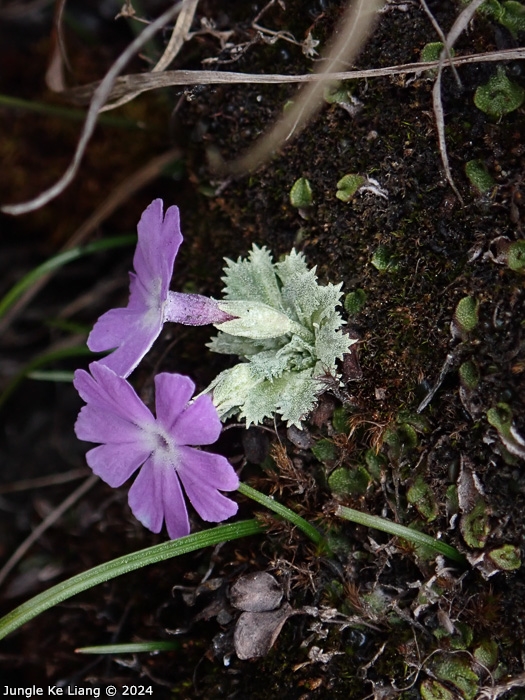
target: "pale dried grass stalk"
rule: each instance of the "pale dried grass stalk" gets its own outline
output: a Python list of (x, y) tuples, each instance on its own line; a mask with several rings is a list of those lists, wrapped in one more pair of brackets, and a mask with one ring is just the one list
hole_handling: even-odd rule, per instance
[[(295, 84), (320, 82), (326, 79), (326, 75), (314, 73), (290, 75), (282, 74), (255, 74), (226, 71), (194, 70), (174, 70), (161, 73), (131, 74), (117, 79), (110, 95), (110, 99), (118, 99), (131, 90), (137, 95), (152, 90), (178, 86), (233, 84)], [(377, 78), (403, 74), (416, 74), (439, 67), (440, 60), (425, 62), (414, 62), (379, 68), (332, 72), (328, 76), (331, 81), (340, 81)], [(525, 47), (463, 56), (455, 56), (442, 67), (491, 62), (525, 59)], [(73, 102), (80, 105), (88, 103), (99, 83), (91, 83), (68, 90), (66, 94)]]
[(454, 182), (450, 168), (446, 144), (444, 115), (441, 94), (441, 81), (443, 65), (446, 55), (450, 55), (450, 51), (454, 44), (473, 18), (474, 14), (484, 0), (473, 0), (458, 16), (446, 37), (445, 48), (441, 54), (438, 69), (438, 73), (434, 85), (432, 94), (433, 98), (433, 106), (437, 130), (439, 147), (442, 163), (447, 181), (455, 193), (460, 203), (463, 204), (463, 200), (459, 191)]
[[(66, 243), (58, 252), (64, 252), (85, 242), (89, 235), (120, 206), (126, 202), (134, 193), (142, 188), (149, 182), (158, 177), (164, 168), (182, 155), (180, 148), (173, 148), (151, 160), (144, 166), (116, 186), (109, 195), (81, 225), (72, 235)], [(46, 284), (58, 270), (54, 270), (40, 278), (30, 287), (22, 295), (5, 314), (0, 320), (0, 334), (4, 332), (14, 319)]]
[(297, 136), (322, 105), (324, 90), (335, 82), (332, 74), (341, 64), (351, 62), (363, 45), (371, 30), (379, 9), (384, 4), (384, 0), (355, 0), (347, 9), (336, 37), (328, 48), (323, 65), (314, 72), (320, 75), (320, 79), (304, 87), (293, 104), (268, 133), (264, 134), (245, 154), (222, 169), (231, 174), (242, 174), (253, 170), (270, 158), (272, 154), (294, 135)]
[(182, 3), (179, 2), (163, 13), (160, 17), (145, 28), (116, 60), (94, 93), (73, 159), (63, 176), (51, 187), (30, 201), (18, 204), (2, 206), (1, 211), (7, 214), (18, 215), (33, 211), (43, 206), (63, 192), (73, 179), (77, 172), (88, 143), (95, 128), (99, 111), (108, 98), (116, 78), (136, 52), (155, 35), (155, 33), (171, 20), (180, 11)]
[(42, 535), (49, 528), (68, 510), (94, 486), (99, 479), (96, 475), (92, 474), (39, 524), (17, 549), (5, 564), (0, 571), (0, 585), (2, 584), (13, 569), (21, 560), (31, 547)]
[[(185, 42), (192, 24), (199, 0), (183, 0), (182, 8), (179, 14), (169, 41), (163, 54), (156, 65), (152, 68), (152, 73), (162, 72), (170, 65), (177, 55)], [(139, 95), (142, 91), (136, 92), (128, 92), (124, 95), (115, 101), (107, 104), (100, 110), (102, 112), (111, 110), (129, 102)]]

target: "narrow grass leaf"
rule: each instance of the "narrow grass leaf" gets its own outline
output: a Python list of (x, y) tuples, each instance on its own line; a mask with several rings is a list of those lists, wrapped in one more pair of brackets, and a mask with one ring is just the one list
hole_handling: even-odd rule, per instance
[(27, 601), (0, 619), (0, 640), (4, 637), (44, 611), (79, 593), (109, 580), (151, 564), (164, 561), (174, 557), (221, 543), (265, 532), (256, 519), (223, 525), (157, 545), (118, 558), (95, 567), (58, 584)]
[(88, 654), (109, 654), (113, 655), (117, 654), (152, 653), (164, 651), (171, 651), (181, 649), (181, 644), (177, 641), (150, 641), (148, 642), (126, 643), (83, 647), (75, 649), (75, 653)]
[(9, 309), (24, 292), (35, 282), (42, 277), (50, 272), (84, 256), (110, 249), (136, 244), (137, 236), (134, 234), (126, 235), (113, 237), (91, 243), (84, 246), (79, 246), (66, 251), (52, 257), (28, 273), (12, 287), (0, 301), (0, 318), (2, 318)]
[(467, 562), (464, 556), (457, 550), (453, 547), (430, 536), (408, 527), (393, 522), (378, 516), (371, 515), (343, 506), (338, 506), (335, 512), (335, 514), (342, 518), (370, 528), (376, 529), (404, 539), (414, 544), (426, 546), (462, 565), (466, 566)]
[(324, 538), (316, 528), (296, 513), (276, 501), (272, 498), (265, 495), (245, 484), (241, 483), (238, 488), (239, 492), (279, 515), (290, 522), (298, 528), (312, 540), (315, 544), (320, 545), (324, 542)]

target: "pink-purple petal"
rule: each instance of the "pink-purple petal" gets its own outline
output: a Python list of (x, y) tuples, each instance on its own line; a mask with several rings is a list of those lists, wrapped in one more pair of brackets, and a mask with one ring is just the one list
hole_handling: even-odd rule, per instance
[(174, 261), (183, 238), (180, 231), (180, 220), (178, 208), (173, 206), (168, 208), (163, 218), (163, 203), (161, 199), (156, 199), (144, 210), (138, 225), (138, 242), (134, 258), (134, 268), (141, 281), (148, 290), (160, 280), (160, 296), (165, 299), (171, 279)]
[(161, 300), (159, 294), (153, 294), (151, 289), (146, 288), (143, 282), (135, 273), (131, 272), (129, 274), (130, 281), (129, 290), (129, 298), (127, 308), (129, 310), (137, 312), (144, 313), (149, 309), (154, 301), (158, 303), (159, 308), (164, 300)]
[(171, 539), (176, 539), (190, 533), (190, 527), (187, 509), (179, 478), (174, 468), (168, 468), (164, 467), (163, 474), (163, 487), (162, 500), (166, 525), (168, 533)]
[(192, 501), (191, 493), (197, 491), (205, 485), (215, 489), (230, 491), (237, 489), (239, 485), (239, 479), (234, 469), (224, 456), (199, 450), (192, 447), (180, 446), (178, 448), (180, 462), (177, 468), (179, 476), (188, 495)]
[(160, 373), (155, 378), (155, 399), (157, 420), (167, 431), (171, 433), (173, 424), (175, 423), (191, 398), (195, 390), (195, 385), (189, 377), (177, 374), (167, 373)]
[(222, 427), (217, 411), (211, 399), (208, 395), (200, 396), (181, 413), (170, 429), (171, 434), (175, 442), (179, 445), (207, 445), (215, 443), (220, 435)]
[(95, 474), (112, 487), (118, 487), (122, 485), (144, 462), (148, 458), (149, 454), (147, 449), (138, 447), (136, 444), (131, 445), (125, 444), (103, 444), (87, 452), (86, 459), (88, 464)]
[(90, 364), (91, 375), (83, 370), (76, 370), (73, 383), (83, 400), (90, 404), (94, 407), (114, 414), (137, 424), (137, 425), (154, 423), (154, 417), (138, 396), (133, 388), (127, 381), (99, 362)]
[(160, 461), (156, 461), (154, 455), (146, 462), (131, 488), (129, 493), (128, 500), (132, 512), (143, 525), (155, 533), (159, 532), (165, 520), (170, 539), (175, 539), (189, 534), (190, 529), (187, 511), (180, 483), (174, 468)]
[(142, 441), (143, 431), (135, 423), (131, 422), (127, 419), (88, 404), (81, 409), (75, 424), (75, 433), (78, 439), (90, 442), (99, 443), (128, 444)]
[(135, 317), (129, 326), (126, 337), (116, 350), (100, 360), (99, 362), (113, 370), (118, 376), (127, 377), (137, 366), (151, 348), (161, 331), (163, 326), (160, 314), (151, 312)]
[(162, 479), (151, 456), (145, 463), (132, 485), (128, 495), (128, 503), (135, 517), (147, 528), (153, 532), (157, 533), (161, 530), (164, 518), (162, 506)]
[(133, 323), (137, 313), (126, 308), (112, 309), (100, 316), (94, 325), (88, 337), (87, 344), (89, 349), (94, 352), (102, 352), (107, 350), (111, 350), (119, 346), (125, 339), (129, 332), (129, 328)]
[(237, 503), (206, 484), (202, 484), (196, 489), (189, 490), (184, 483), (186, 493), (192, 505), (203, 520), (210, 522), (220, 522), (233, 516), (238, 512), (238, 507)]

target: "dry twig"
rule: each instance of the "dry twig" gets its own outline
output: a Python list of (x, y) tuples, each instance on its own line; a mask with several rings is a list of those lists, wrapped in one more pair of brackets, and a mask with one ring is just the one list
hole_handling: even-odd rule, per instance
[[(291, 75), (281, 74), (255, 74), (226, 71), (192, 70), (177, 70), (154, 74), (131, 74), (117, 79), (110, 95), (110, 99), (117, 99), (131, 90), (139, 94), (152, 90), (176, 86), (229, 84), (273, 84), (314, 83), (328, 79), (333, 82), (349, 80), (369, 79), (406, 74), (416, 74), (439, 67), (440, 60), (425, 62), (414, 62), (372, 69), (331, 72), (327, 75), (312, 73)], [(525, 47), (519, 48), (452, 57), (450, 66), (457, 66), (487, 62), (494, 62), (525, 59)], [(91, 83), (68, 90), (65, 95), (77, 104), (87, 104), (100, 83)], [(442, 67), (448, 67), (448, 63)]]
[[(152, 180), (159, 176), (163, 169), (181, 155), (180, 149), (174, 148), (154, 158), (143, 167), (115, 187), (107, 199), (100, 204), (97, 208), (81, 225), (72, 235), (59, 252), (64, 252), (76, 246), (81, 245), (96, 228), (135, 193)], [(31, 287), (26, 290), (0, 320), (0, 334), (4, 332), (14, 319), (46, 284), (58, 270), (54, 270), (38, 279)]]
[(50, 188), (28, 202), (12, 205), (8, 205), (1, 208), (4, 213), (15, 215), (26, 214), (43, 206), (63, 192), (75, 176), (97, 122), (98, 114), (101, 108), (107, 101), (116, 78), (135, 53), (180, 11), (181, 3), (179, 2), (169, 9), (142, 31), (140, 35), (130, 44), (114, 63), (94, 93), (73, 159), (63, 176)]
[(378, 11), (385, 0), (355, 0), (348, 8), (343, 18), (337, 36), (325, 55), (326, 61), (315, 72), (320, 76), (318, 80), (304, 87), (291, 107), (274, 126), (269, 132), (265, 134), (250, 148), (246, 154), (224, 168), (229, 173), (240, 174), (253, 170), (265, 161), (293, 135), (297, 135), (323, 104), (324, 90), (334, 82), (332, 74), (341, 63), (351, 62), (361, 48), (371, 30)]
[(436, 120), (436, 124), (440, 154), (446, 178), (461, 203), (463, 204), (463, 200), (453, 180), (450, 168), (446, 144), (444, 115), (441, 96), (441, 81), (443, 65), (446, 54), (450, 55), (450, 51), (454, 44), (471, 20), (479, 6), (485, 1), (483, 0), (472, 0), (472, 2), (460, 13), (446, 37), (445, 48), (441, 53), (438, 69), (438, 73), (433, 88), (433, 107)]
[[(197, 7), (199, 0), (182, 0), (182, 6), (169, 41), (163, 54), (157, 63), (152, 69), (152, 73), (160, 72), (166, 69), (172, 62), (179, 52), (187, 38)], [(111, 110), (124, 104), (134, 99), (141, 92), (129, 92), (114, 102), (106, 104), (100, 111), (102, 112)]]

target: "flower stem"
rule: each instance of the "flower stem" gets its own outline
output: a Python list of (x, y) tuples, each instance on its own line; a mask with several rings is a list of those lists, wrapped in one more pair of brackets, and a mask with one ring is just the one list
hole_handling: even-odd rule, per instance
[(241, 482), (238, 488), (239, 492), (276, 513), (293, 524), (305, 534), (317, 545), (323, 544), (324, 539), (320, 532), (312, 525), (294, 512), (276, 501), (271, 497), (267, 496), (247, 485)]
[(335, 514), (342, 518), (365, 526), (371, 528), (379, 530), (404, 539), (415, 544), (430, 547), (441, 554), (463, 565), (467, 565), (467, 561), (463, 555), (453, 547), (419, 531), (396, 523), (378, 516), (371, 515), (343, 506), (338, 506), (335, 512)]

